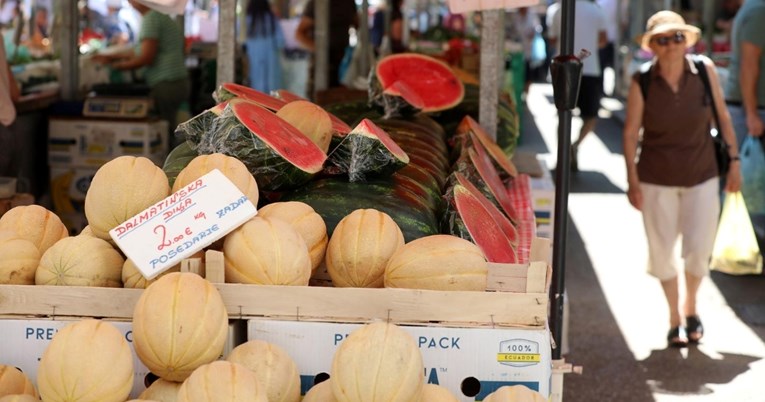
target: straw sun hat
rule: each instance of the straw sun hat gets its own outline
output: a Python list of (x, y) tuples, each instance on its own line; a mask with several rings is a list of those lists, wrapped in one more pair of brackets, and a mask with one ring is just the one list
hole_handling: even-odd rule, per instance
[(682, 16), (672, 11), (664, 10), (656, 13), (649, 18), (646, 24), (646, 32), (638, 37), (636, 40), (644, 49), (649, 49), (649, 44), (651, 39), (654, 35), (666, 33), (670, 32), (683, 31), (686, 37), (686, 47), (691, 47), (698, 41), (701, 32), (699, 28), (686, 23)]

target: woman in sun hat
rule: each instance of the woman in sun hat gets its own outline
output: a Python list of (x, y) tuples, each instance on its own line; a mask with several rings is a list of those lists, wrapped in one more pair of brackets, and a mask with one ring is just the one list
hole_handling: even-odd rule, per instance
[[(629, 91), (623, 135), (628, 184), (628, 199), (633, 206), (642, 212), (648, 245), (648, 273), (660, 280), (669, 308), (670, 329), (666, 338), (671, 346), (684, 346), (689, 342), (698, 342), (704, 334), (696, 307), (697, 288), (708, 273), (720, 208), (718, 167), (709, 128), (713, 118), (710, 101), (695, 65), (686, 52), (700, 39), (700, 29), (687, 23), (675, 11), (658, 11), (647, 21), (645, 33), (637, 39), (643, 49), (652, 51), (655, 56), (647, 73), (649, 78), (645, 98), (640, 85), (641, 70), (633, 75)], [(735, 137), (716, 71), (711, 61), (704, 56), (703, 61), (712, 88), (715, 105), (719, 114), (723, 139), (728, 143), (732, 162), (726, 178), (726, 191), (734, 192), (739, 190), (741, 178)], [(682, 238), (682, 255), (685, 290), (681, 292), (678, 277), (681, 270), (673, 257), (678, 238)], [(682, 292), (686, 296), (682, 303), (679, 296)]]

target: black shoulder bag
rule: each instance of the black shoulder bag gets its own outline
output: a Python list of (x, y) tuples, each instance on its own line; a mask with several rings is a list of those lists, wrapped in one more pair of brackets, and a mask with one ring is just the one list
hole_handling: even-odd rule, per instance
[[(704, 85), (706, 94), (711, 103), (711, 107), (715, 122), (715, 127), (710, 127), (710, 135), (712, 136), (719, 175), (724, 177), (727, 175), (731, 161), (727, 144), (722, 137), (721, 128), (719, 117), (705, 64), (701, 58), (692, 58), (694, 64)], [(644, 100), (648, 99), (646, 98), (650, 81), (650, 68), (642, 68), (639, 78), (639, 83)]]

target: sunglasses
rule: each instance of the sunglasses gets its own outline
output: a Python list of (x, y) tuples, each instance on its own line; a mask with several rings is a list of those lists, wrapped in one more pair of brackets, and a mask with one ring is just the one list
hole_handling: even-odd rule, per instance
[(651, 39), (655, 43), (660, 46), (668, 46), (670, 42), (675, 42), (673, 43), (680, 44), (686, 42), (686, 35), (682, 32), (677, 32), (672, 35), (666, 36), (656, 36)]

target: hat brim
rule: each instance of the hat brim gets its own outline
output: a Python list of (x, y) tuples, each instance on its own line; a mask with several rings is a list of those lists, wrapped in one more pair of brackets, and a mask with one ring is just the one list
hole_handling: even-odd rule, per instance
[(686, 35), (686, 48), (689, 48), (696, 44), (700, 37), (701, 31), (699, 28), (692, 25), (676, 23), (670, 23), (668, 24), (662, 24), (655, 27), (650, 31), (644, 33), (636, 38), (636, 42), (645, 50), (650, 50), (649, 46), (651, 38), (655, 35), (670, 32), (683, 31)]

